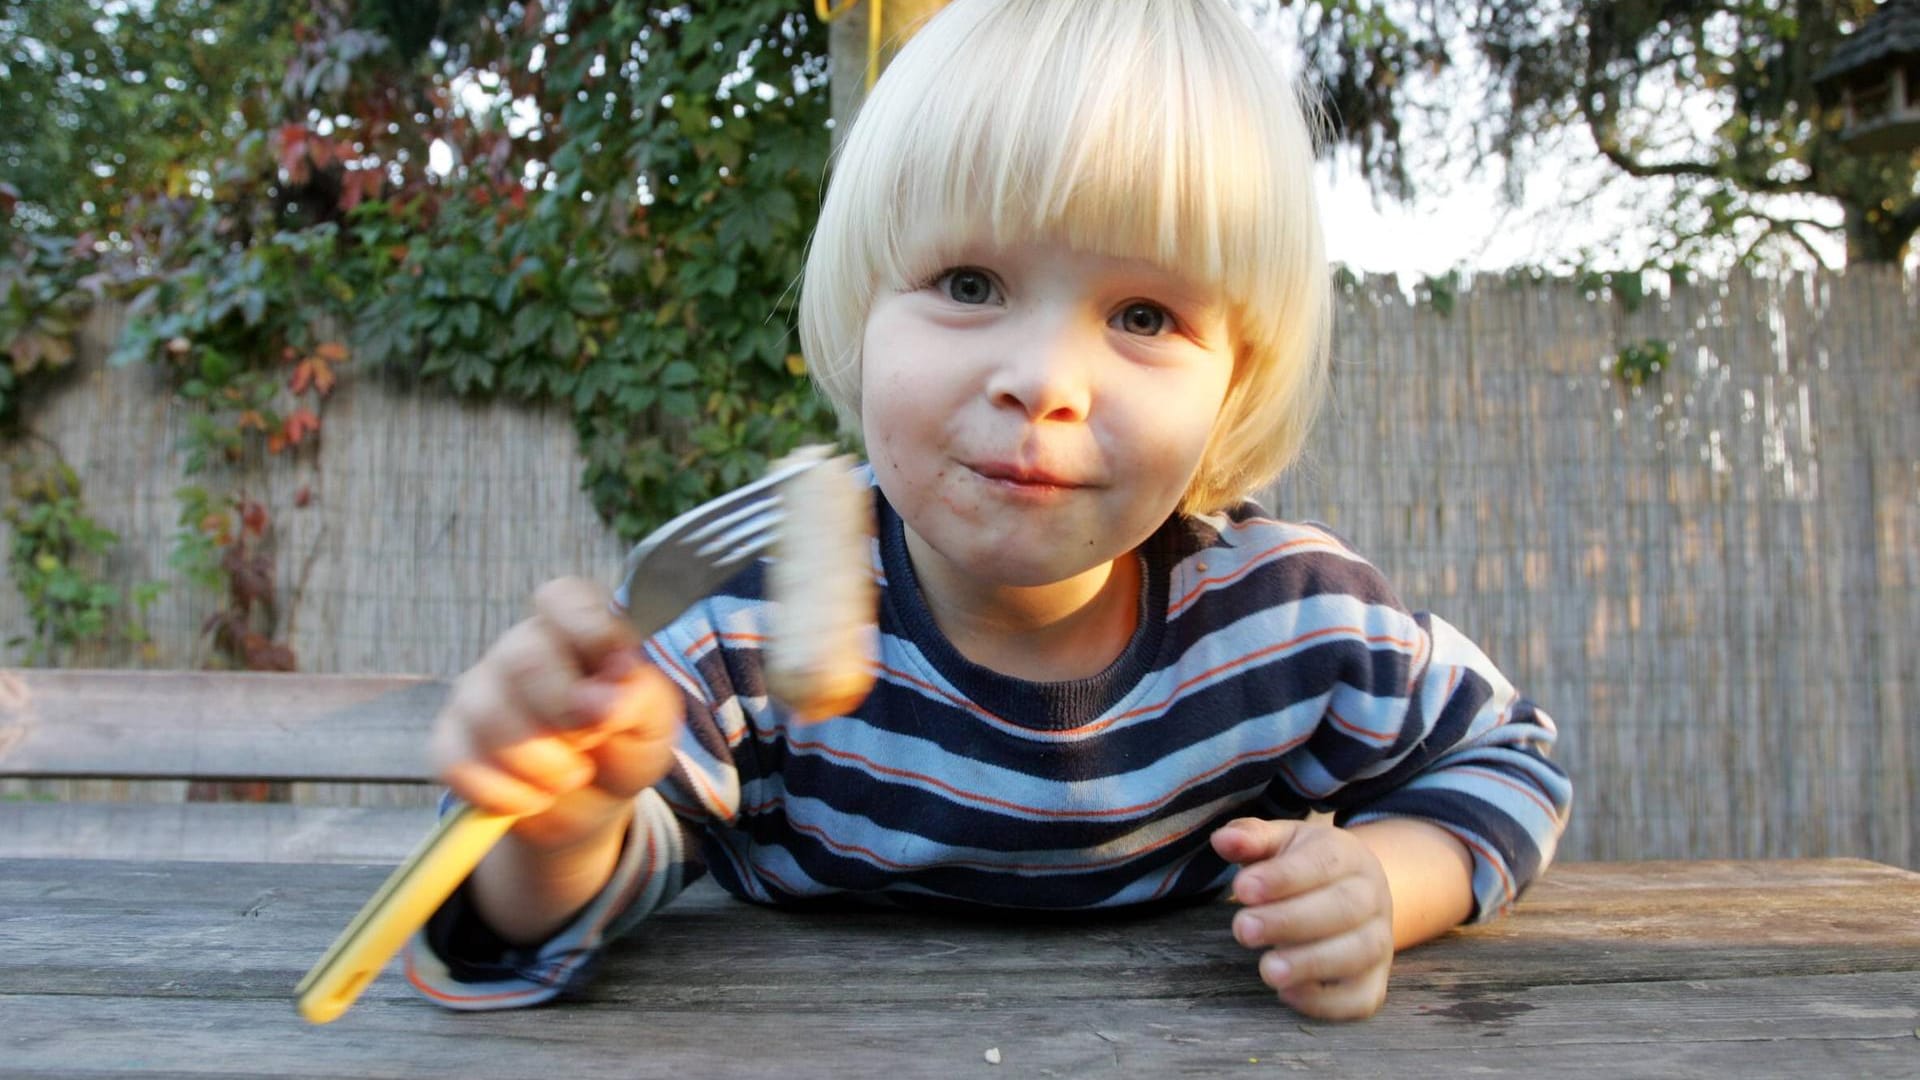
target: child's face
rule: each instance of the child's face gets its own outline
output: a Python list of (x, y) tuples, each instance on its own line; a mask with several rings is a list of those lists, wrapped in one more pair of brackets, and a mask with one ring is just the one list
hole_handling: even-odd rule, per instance
[(1094, 255), (1051, 244), (998, 247), (988, 244), (966, 248), (928, 282), (877, 298), (865, 328), (861, 401), (864, 437), (879, 483), (908, 526), (953, 571), (986, 585), (1035, 586), (1065, 581), (1128, 552), (1150, 535), (1176, 507), (1193, 476), (1227, 392), (1233, 369), (1227, 309), (1216, 293), (1148, 263)]

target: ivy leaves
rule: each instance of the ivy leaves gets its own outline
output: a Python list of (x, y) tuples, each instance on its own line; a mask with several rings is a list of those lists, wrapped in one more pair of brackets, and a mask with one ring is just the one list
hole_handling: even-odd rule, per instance
[[(209, 474), (260, 447), (269, 461), (309, 448), (323, 428), (323, 401), (345, 372), (396, 376), (422, 391), (569, 409), (587, 465), (584, 484), (603, 516), (628, 538), (761, 472), (769, 459), (832, 431), (833, 416), (807, 385), (792, 327), (799, 274), (829, 145), (826, 29), (787, 0), (752, 0), (704, 7), (610, 0), (551, 5), (464, 0), (423, 22), (393, 0), (320, 0), (290, 8), (248, 3), (247, 15), (210, 26), (220, 55), (246, 51), (262, 62), (230, 65), (215, 123), (197, 125), (166, 168), (127, 173), (94, 218), (39, 222), (24, 255), (0, 260), (7, 275), (0, 315), (0, 415), (17, 399), (16, 373), (64, 363), (74, 320), (92, 294), (110, 286), (132, 300), (114, 363), (158, 366), (189, 405), (188, 475)], [(183, 487), (182, 564), (238, 582), (263, 577), (244, 516), (245, 492)], [(292, 662), (273, 642), (271, 597), (248, 592), (210, 632), (237, 663)], [(142, 94), (145, 50), (115, 47), (127, 94)], [(96, 218), (113, 222), (107, 241), (66, 242)], [(226, 546), (204, 530), (219, 515), (237, 515)], [(106, 21), (99, 33), (136, 35), (132, 21)], [(15, 188), (0, 188), (7, 214), (26, 204)]]
[[(563, 17), (452, 30), (463, 54), (519, 97), (503, 110), (542, 122), (505, 145), (476, 134), (455, 160), (506, 157), (506, 166), (457, 170), (426, 201), (409, 203), (404, 190), (360, 202), (348, 214), (343, 240), (358, 299), (343, 319), (360, 363), (460, 395), (560, 405), (573, 411), (587, 465), (585, 484), (603, 515), (628, 537), (755, 475), (769, 458), (832, 430), (833, 419), (805, 382), (792, 325), (802, 251), (814, 217), (828, 144), (825, 29), (782, 2), (755, 0), (695, 15), (667, 6), (616, 2), (571, 6)], [(546, 61), (533, 79), (523, 69), (537, 53)], [(499, 117), (472, 126), (498, 134)]]

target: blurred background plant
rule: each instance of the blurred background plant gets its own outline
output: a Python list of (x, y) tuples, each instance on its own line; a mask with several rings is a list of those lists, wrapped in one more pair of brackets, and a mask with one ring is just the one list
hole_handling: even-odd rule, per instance
[(143, 617), (165, 586), (149, 581), (135, 586), (128, 598), (106, 581), (103, 564), (119, 538), (86, 513), (79, 477), (65, 462), (57, 459), (14, 469), (4, 516), (13, 533), (7, 557), (8, 573), (26, 601), (32, 627), (7, 644), (22, 646), (30, 662), (56, 664), (65, 649), (85, 640), (120, 639), (140, 646), (149, 640)]
[[(108, 295), (127, 304), (113, 363), (154, 365), (193, 414), (178, 552), (227, 549), (249, 529), (217, 525), (208, 507), (261, 506), (225, 469), (258, 454), (296, 456), (322, 436), (324, 400), (344, 368), (431, 392), (559, 405), (572, 411), (595, 507), (627, 538), (689, 505), (760, 473), (767, 459), (832, 431), (831, 412), (809, 390), (791, 329), (794, 289), (827, 153), (826, 32), (810, 13), (778, 0), (723, 5), (694, 19), (681, 7), (628, 3), (197, 0), (161, 5), (100, 2), (0, 3), (6, 129), (0, 140), (6, 260), (0, 263), (1, 419), (20, 425), (20, 401), (71, 361), (73, 336), (90, 303)], [(268, 551), (194, 561), (198, 580), (231, 598), (208, 632), (233, 664), (285, 666), (291, 658), (245, 636), (275, 634), (243, 580)]]

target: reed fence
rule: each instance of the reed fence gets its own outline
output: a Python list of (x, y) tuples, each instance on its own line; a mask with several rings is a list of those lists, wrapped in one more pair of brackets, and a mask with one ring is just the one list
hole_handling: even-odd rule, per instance
[[(1408, 603), (1456, 623), (1556, 719), (1579, 797), (1563, 858), (1858, 856), (1920, 867), (1914, 805), (1920, 788), (1920, 378), (1920, 284), (1895, 272), (1855, 269), (1843, 275), (1704, 281), (1649, 297), (1637, 309), (1563, 285), (1474, 280), (1445, 315), (1376, 280), (1346, 290), (1337, 319), (1335, 393), (1306, 463), (1267, 494), (1281, 514), (1326, 522), (1385, 569)], [(329, 405), (322, 445), (298, 465), (253, 471), (246, 481), (273, 509), (285, 632), (305, 671), (456, 673), (521, 614), (532, 586), (560, 572), (609, 578), (622, 550), (579, 492), (580, 460), (570, 419), (556, 410), (460, 403), (352, 377), (351, 370)], [(186, 417), (147, 371), (101, 367), (119, 320), (110, 310), (89, 325), (81, 373), (33, 414), (32, 428), (80, 471), (90, 509), (123, 538), (110, 570), (119, 584), (168, 579)], [(63, 658), (67, 665), (198, 667), (210, 658), (199, 628), (216, 599), (177, 585), (151, 611), (152, 650), (104, 650)], [(1637, 389), (1611, 370), (1623, 345), (1664, 341), (1674, 363)], [(19, 595), (2, 589), (0, 627), (26, 625)]]

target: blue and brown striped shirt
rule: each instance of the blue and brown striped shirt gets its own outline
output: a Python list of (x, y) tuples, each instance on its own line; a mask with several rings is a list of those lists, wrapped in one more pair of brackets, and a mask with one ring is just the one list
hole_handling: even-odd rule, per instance
[(1476, 919), (1502, 913), (1547, 864), (1570, 811), (1571, 784), (1547, 756), (1556, 729), (1468, 640), (1441, 619), (1403, 608), (1376, 569), (1323, 529), (1271, 520), (1251, 502), (1223, 515), (1172, 518), (1140, 549), (1144, 570), (1138, 629), (1121, 656), (1094, 678), (1045, 684), (1012, 679), (967, 661), (940, 634), (914, 580), (900, 521), (875, 488), (879, 528), (873, 559), (883, 584), (873, 692), (854, 714), (802, 725), (766, 694), (760, 658), (768, 624), (762, 567), (746, 571), (650, 641), (646, 652), (688, 695), (687, 725), (673, 775), (643, 796), (615, 878), (572, 924), (539, 949), (506, 949), (477, 923), (458, 894), (407, 951), (407, 976), (424, 994), (454, 1008), (501, 1008), (544, 1001), (579, 981), (594, 953), (704, 873), (741, 898), (779, 904), (821, 900), (1045, 910), (1104, 908), (1201, 897), (1229, 883), (1234, 869), (1211, 851), (1209, 833), (1233, 817), (1295, 818), (1326, 810), (1342, 825), (1401, 815), (1441, 825), (1472, 851)]

